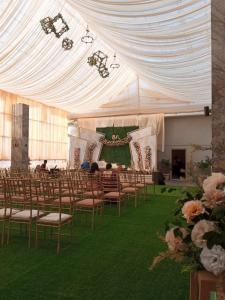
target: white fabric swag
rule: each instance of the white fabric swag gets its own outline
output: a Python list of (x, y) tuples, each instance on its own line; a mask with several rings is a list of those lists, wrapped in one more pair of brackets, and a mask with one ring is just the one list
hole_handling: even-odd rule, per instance
[(142, 130), (144, 127), (146, 132), (145, 135), (156, 135), (157, 139), (158, 149), (164, 152), (164, 114), (154, 114), (152, 115), (128, 116), (101, 118), (78, 119), (78, 127), (82, 128), (86, 128), (94, 131), (98, 128), (111, 127), (113, 126), (117, 127), (139, 126)]
[[(66, 110), (73, 116), (90, 115), (94, 116), (98, 114), (105, 115), (124, 113), (146, 112), (151, 113), (185, 111), (195, 111), (211, 103), (210, 18), (210, 0), (166, 0), (160, 1), (138, 0), (50, 0), (46, 1), (38, 0), (2, 0), (0, 6), (0, 89), (32, 99)], [(109, 78), (102, 79), (95, 68), (91, 67), (87, 64), (87, 58), (97, 50), (101, 50), (109, 56), (108, 67), (112, 62), (115, 51), (120, 68), (111, 72)], [(58, 40), (53, 34), (46, 35), (40, 25), (40, 20), (48, 16), (55, 17), (60, 11), (71, 29)], [(94, 44), (89, 45), (82, 44), (80, 38), (84, 35), (87, 23), (95, 38)], [(73, 48), (69, 51), (62, 50), (62, 40), (66, 36), (74, 41)]]

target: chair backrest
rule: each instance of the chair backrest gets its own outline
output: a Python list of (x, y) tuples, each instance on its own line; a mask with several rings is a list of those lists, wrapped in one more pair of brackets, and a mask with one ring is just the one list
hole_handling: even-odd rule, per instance
[(54, 200), (58, 197), (59, 191), (59, 180), (55, 179), (46, 179), (46, 180), (42, 178), (40, 182), (40, 187), (42, 195), (43, 195), (44, 201), (47, 204), (52, 204)]
[(4, 178), (0, 178), (0, 208), (3, 209), (4, 209), (4, 214), (3, 218), (4, 217), (6, 216), (6, 212), (8, 201), (8, 197), (7, 192), (5, 179)]
[(10, 215), (12, 211), (12, 208), (19, 207), (23, 209), (26, 209), (30, 211), (30, 218), (32, 218), (32, 198), (31, 181), (30, 179), (20, 178), (7, 178), (5, 179), (6, 185), (6, 195), (8, 195), (8, 205), (10, 209)]
[(103, 172), (101, 176), (101, 178), (102, 188), (104, 192), (113, 192), (115, 191), (120, 192), (121, 188), (120, 186), (119, 175), (118, 173), (114, 172), (109, 176), (109, 174)]

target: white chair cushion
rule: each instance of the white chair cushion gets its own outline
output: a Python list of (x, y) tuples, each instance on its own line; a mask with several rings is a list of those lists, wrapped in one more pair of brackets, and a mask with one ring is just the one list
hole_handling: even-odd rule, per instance
[[(10, 216), (10, 208), (7, 208), (6, 211), (3, 207), (1, 210), (0, 208), (0, 218), (6, 217)], [(17, 213), (21, 210), (16, 209), (12, 209), (11, 213), (12, 215)]]
[[(32, 212), (30, 215), (30, 210), (24, 210), (22, 211), (21, 211), (17, 213), (12, 216), (12, 219), (28, 219), (32, 218), (32, 219), (37, 217), (38, 215), (38, 210), (32, 210)], [(39, 212), (39, 216), (43, 216), (44, 214), (44, 212), (40, 211)]]
[[(59, 223), (60, 221), (60, 214), (58, 213), (50, 213), (45, 216), (38, 219), (38, 223)], [(61, 213), (61, 222), (64, 222), (72, 218), (72, 216), (68, 214)]]

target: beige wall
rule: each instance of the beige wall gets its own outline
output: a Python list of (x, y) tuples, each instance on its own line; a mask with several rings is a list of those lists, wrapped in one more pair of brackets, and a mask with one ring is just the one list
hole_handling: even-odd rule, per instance
[[(188, 168), (188, 164), (191, 158), (191, 154), (192, 144), (197, 144), (203, 146), (210, 146), (212, 137), (211, 120), (211, 116), (206, 117), (204, 115), (200, 116), (188, 116), (166, 117), (165, 120), (165, 153), (159, 152), (158, 155), (158, 162), (163, 158), (169, 159), (171, 162), (171, 149), (186, 149), (186, 169)], [(197, 162), (203, 159), (207, 156), (211, 156), (211, 151), (197, 151), (193, 153), (193, 161)]]

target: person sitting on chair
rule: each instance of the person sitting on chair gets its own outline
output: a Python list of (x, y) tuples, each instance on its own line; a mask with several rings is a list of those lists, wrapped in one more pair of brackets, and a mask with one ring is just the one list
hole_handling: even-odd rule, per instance
[(107, 163), (106, 165), (106, 169), (107, 170), (103, 171), (103, 175), (109, 176), (109, 177), (113, 174), (112, 165), (111, 163)]
[(84, 161), (81, 165), (81, 169), (86, 171), (90, 169), (90, 165), (88, 161)]
[(44, 163), (41, 165), (40, 170), (43, 171), (48, 171), (47, 164), (47, 160), (44, 160)]
[(97, 163), (95, 162), (94, 161), (91, 165), (90, 172), (91, 174), (95, 174), (99, 172), (99, 168)]

